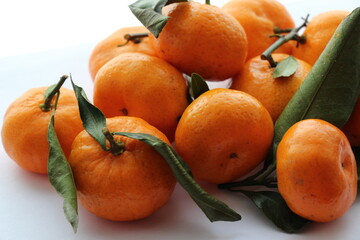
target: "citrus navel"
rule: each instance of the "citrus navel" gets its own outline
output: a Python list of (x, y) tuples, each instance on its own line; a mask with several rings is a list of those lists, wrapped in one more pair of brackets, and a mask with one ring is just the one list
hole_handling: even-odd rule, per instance
[(305, 36), (305, 44), (299, 44), (293, 43), (292, 55), (297, 58), (305, 61), (314, 66), (314, 64), (322, 52), (333, 35), (336, 29), (341, 22), (349, 13), (348, 11), (338, 10), (333, 10), (324, 12), (317, 15), (311, 19), (304, 32), (303, 36)]
[(156, 55), (147, 37), (143, 38), (139, 38), (138, 42), (131, 41), (127, 42), (127, 40), (123, 37), (128, 34), (149, 33), (149, 32), (145, 27), (141, 26), (134, 27), (125, 27), (120, 29), (113, 33), (109, 36), (104, 39), (96, 45), (91, 54), (89, 60), (89, 67), (90, 75), (94, 81), (96, 74), (101, 67), (110, 60), (115, 57), (123, 53), (130, 52), (139, 52), (144, 53), (150, 55)]
[[(236, 18), (238, 22), (242, 25), (246, 33), (248, 41), (248, 50), (247, 59), (249, 59), (260, 55), (278, 39), (269, 37), (274, 34), (274, 28), (287, 29), (296, 27), (295, 26), (293, 19), (285, 7), (279, 2), (275, 0), (229, 0), (222, 8), (222, 10)], [(286, 43), (275, 52), (291, 54), (291, 44)]]
[[(280, 115), (287, 104), (298, 89), (305, 78), (312, 68), (308, 63), (298, 59), (298, 66), (295, 73), (288, 77), (284, 77), (274, 78), (272, 74), (275, 68), (270, 68), (269, 63), (259, 57), (255, 57), (247, 61), (239, 74), (233, 78), (230, 88), (246, 92), (254, 97), (262, 103), (269, 112), (274, 122), (275, 122)], [(289, 56), (285, 54), (276, 53), (272, 55), (274, 60), (278, 63)]]
[[(104, 151), (98, 143), (84, 129), (74, 140), (70, 157), (68, 160), (72, 169), (80, 203), (88, 210), (94, 214), (103, 218), (115, 221), (130, 221), (144, 218), (149, 216), (167, 203), (173, 191), (176, 181), (172, 173), (170, 168), (160, 154), (151, 147), (144, 143), (137, 140), (121, 136), (114, 136), (115, 141), (122, 141), (124, 144), (124, 152), (117, 156), (108, 151)], [(165, 135), (142, 119), (134, 117), (121, 116), (107, 119), (107, 127), (110, 132), (123, 132), (146, 133), (154, 136), (169, 144), (169, 142)]]
[(355, 200), (357, 192), (357, 179), (358, 181), (356, 162), (349, 142), (341, 130), (329, 123), (322, 120), (314, 119), (309, 119), (298, 122), (287, 130), (277, 149), (277, 168), (278, 188), (280, 193), (285, 200), (290, 209), (297, 214), (312, 221), (321, 222), (326, 222), (334, 220), (340, 217), (348, 210)]
[(273, 123), (270, 115), (263, 105), (253, 97), (243, 92), (235, 90), (218, 88), (206, 92), (192, 102), (184, 112), (177, 127), (175, 137), (176, 148), (178, 153), (191, 168), (195, 178), (214, 183), (225, 183), (236, 179), (248, 173), (264, 160), (273, 140)]
[[(48, 126), (50, 121), (51, 111), (43, 111), (40, 106), (44, 101), (44, 94), (47, 87), (40, 87), (31, 89), (27, 91), (12, 103), (8, 108), (5, 114), (2, 129), (2, 142), (5, 150), (10, 157), (21, 167), (30, 171), (43, 174), (47, 174), (47, 166), (49, 150), (49, 145), (47, 139)], [(61, 88), (56, 113), (55, 129), (60, 143), (66, 156), (69, 157), (72, 142), (78, 133), (83, 130), (82, 124), (79, 113), (77, 101), (73, 91), (65, 88)]]
[(345, 133), (349, 140), (352, 146), (360, 146), (360, 100), (359, 98), (349, 119), (346, 124), (342, 127), (342, 131)]
[(161, 131), (172, 141), (178, 121), (182, 113), (188, 104), (187, 97), (187, 90), (186, 81), (180, 72), (172, 66), (160, 58), (139, 53), (125, 53), (108, 62), (97, 74), (94, 89), (94, 104), (104, 113), (106, 117), (123, 116), (134, 116), (142, 118)]
[(158, 56), (164, 59), (186, 74), (198, 73), (204, 78), (210, 80), (223, 80), (231, 77), (237, 73), (245, 60), (247, 51), (247, 42), (246, 35), (241, 25), (231, 16), (222, 11), (219, 7), (203, 4), (191, 1), (185, 2), (173, 3), (163, 8), (163, 14), (170, 17), (157, 39), (151, 34), (150, 39)]

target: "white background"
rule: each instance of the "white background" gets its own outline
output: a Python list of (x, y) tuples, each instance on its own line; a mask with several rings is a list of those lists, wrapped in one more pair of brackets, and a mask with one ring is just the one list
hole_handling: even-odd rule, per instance
[[(347, 214), (334, 222), (325, 224), (314, 224), (308, 227), (300, 234), (286, 234), (280, 231), (259, 212), (249, 200), (242, 196), (220, 191), (211, 185), (203, 185), (210, 193), (224, 201), (242, 215), (243, 220), (233, 223), (210, 223), (182, 189), (178, 187), (168, 204), (153, 216), (144, 220), (128, 223), (120, 223), (103, 220), (89, 213), (80, 206), (79, 212), (80, 222), (78, 233), (74, 235), (62, 212), (62, 201), (49, 184), (47, 177), (27, 172), (19, 168), (6, 154), (0, 144), (0, 240), (17, 239), (172, 239), (333, 239), (357, 239), (360, 234), (360, 204), (359, 199)], [(95, 1), (76, 0), (51, 1), (35, 0), (31, 1), (19, 0), (0, 0), (0, 126), (7, 106), (27, 89), (55, 83), (61, 75), (71, 73), (75, 81), (84, 88), (91, 99), (92, 84), (87, 67), (89, 54), (96, 43), (121, 27), (139, 25), (127, 6), (134, 1), (114, 0)], [(312, 16), (318, 13), (332, 9), (352, 10), (360, 4), (359, 0), (330, 1), (292, 0), (282, 0), (296, 21), (300, 24), (300, 18), (308, 13)], [(226, 0), (212, 0), (213, 5), (221, 6)]]

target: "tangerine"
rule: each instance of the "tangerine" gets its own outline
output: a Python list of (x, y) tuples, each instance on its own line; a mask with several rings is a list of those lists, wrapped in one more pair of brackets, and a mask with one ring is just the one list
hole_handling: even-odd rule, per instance
[(246, 93), (235, 90), (219, 88), (207, 91), (194, 100), (184, 112), (180, 120), (176, 130), (175, 139), (176, 149), (179, 154), (190, 167), (195, 177), (202, 180), (213, 183), (225, 183), (236, 179), (248, 173), (263, 161), (272, 143), (273, 135), (273, 123), (270, 115), (263, 105), (253, 97)]
[(139, 39), (139, 42), (128, 41), (123, 37), (128, 34), (146, 33), (150, 33), (145, 27), (141, 26), (136, 26), (134, 27), (125, 27), (118, 30), (107, 37), (97, 44), (94, 48), (90, 56), (89, 61), (89, 67), (90, 75), (94, 81), (96, 74), (101, 67), (110, 60), (115, 57), (123, 53), (130, 52), (139, 52), (144, 53), (150, 55), (156, 55), (147, 37)]
[[(2, 142), (5, 150), (10, 157), (21, 167), (25, 169), (36, 173), (47, 174), (47, 170), (49, 150), (49, 145), (47, 139), (48, 127), (51, 115), (51, 111), (43, 111), (40, 106), (44, 101), (44, 93), (48, 87), (32, 88), (27, 91), (13, 102), (8, 108), (5, 114), (2, 129)], [(74, 139), (79, 132), (83, 130), (82, 123), (79, 113), (77, 101), (73, 91), (65, 88), (61, 88), (61, 93), (58, 102), (56, 113), (55, 130), (66, 157), (70, 156), (71, 145)]]
[(241, 25), (231, 16), (222, 11), (219, 7), (203, 4), (191, 1), (189, 2), (181, 2), (168, 5), (163, 8), (163, 15), (170, 17), (168, 21), (157, 38), (150, 34), (150, 40), (153, 45), (157, 55), (161, 58), (167, 61), (186, 74), (198, 73), (204, 78), (210, 80), (223, 80), (231, 77), (237, 73), (245, 60), (247, 52), (247, 40), (246, 35)]
[(358, 178), (355, 158), (348, 140), (342, 131), (333, 125), (325, 121), (317, 119), (308, 119), (299, 122), (290, 127), (281, 140), (276, 153), (277, 161), (277, 168), (278, 188), (280, 193), (285, 200), (290, 209), (297, 214), (307, 219), (318, 222), (328, 222), (336, 219), (343, 215), (352, 205), (357, 195), (357, 184)]
[[(272, 74), (275, 68), (270, 68), (268, 62), (260, 59), (260, 57), (254, 57), (246, 62), (240, 73), (234, 77), (230, 88), (243, 91), (251, 95), (261, 102), (269, 112), (274, 122), (275, 122), (282, 112), (285, 107), (302, 83), (311, 69), (311, 65), (301, 60), (297, 59), (298, 65), (296, 72), (288, 77), (284, 77), (274, 78)], [(278, 63), (289, 56), (285, 54), (276, 53), (272, 55), (274, 60)]]
[(187, 86), (186, 81), (180, 72), (162, 59), (144, 54), (138, 53), (124, 53), (108, 62), (97, 74), (94, 89), (94, 104), (104, 113), (106, 117), (123, 116), (134, 116), (142, 118), (163, 132), (172, 141), (178, 121), (182, 113), (188, 104), (187, 97)]
[(350, 12), (341, 10), (333, 10), (321, 13), (312, 18), (306, 28), (303, 35), (306, 40), (304, 44), (293, 44), (292, 55), (297, 58), (305, 61), (314, 66), (314, 64), (330, 40), (338, 26), (341, 22)]
[[(73, 143), (70, 157), (68, 161), (72, 169), (80, 203), (88, 210), (94, 214), (103, 218), (115, 221), (130, 221), (144, 218), (149, 216), (167, 203), (174, 189), (176, 182), (170, 168), (160, 154), (151, 147), (144, 143), (137, 140), (121, 136), (114, 136), (115, 141), (120, 141), (124, 143), (124, 150), (120, 155), (114, 156), (110, 151), (104, 151), (95, 139), (92, 138), (85, 130), (78, 134)], [(107, 127), (110, 132), (124, 132), (145, 133), (150, 134), (160, 139), (165, 142), (170, 143), (165, 135), (142, 119), (134, 117), (122, 116), (106, 119)]]
[[(285, 29), (295, 28), (294, 21), (284, 5), (275, 0), (230, 0), (221, 8), (227, 13), (236, 18), (236, 19), (243, 27), (247, 36), (248, 42), (248, 47), (247, 60), (260, 55), (278, 39), (269, 37), (274, 34), (274, 28)], [(292, 46), (288, 42), (279, 48), (276, 52), (290, 54)]]

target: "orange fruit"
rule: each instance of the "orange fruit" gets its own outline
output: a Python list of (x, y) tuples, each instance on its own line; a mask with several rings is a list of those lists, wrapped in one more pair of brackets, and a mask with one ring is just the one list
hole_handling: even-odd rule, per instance
[(261, 103), (253, 97), (243, 92), (235, 90), (218, 88), (206, 92), (192, 102), (184, 112), (177, 127), (175, 137), (176, 149), (179, 154), (190, 167), (195, 177), (202, 180), (213, 183), (225, 183), (236, 179), (248, 173), (263, 161), (272, 143), (273, 135), (273, 123), (269, 113)]
[[(295, 73), (288, 77), (284, 77), (274, 78), (272, 74), (275, 68), (270, 68), (268, 62), (259, 58), (261, 57), (256, 57), (247, 61), (239, 74), (233, 78), (230, 88), (243, 91), (251, 95), (261, 102), (269, 112), (274, 122), (275, 122), (280, 115), (287, 104), (298, 89), (307, 75), (311, 71), (311, 66), (305, 62), (298, 59), (298, 67)], [(271, 55), (276, 62), (282, 61), (289, 56), (285, 54), (276, 53)]]
[[(103, 218), (115, 221), (130, 221), (148, 217), (160, 208), (167, 203), (172, 193), (176, 182), (170, 168), (160, 154), (156, 152), (153, 148), (144, 143), (137, 140), (120, 136), (114, 136), (115, 141), (123, 141), (126, 150), (121, 154), (115, 157), (110, 151), (104, 151), (101, 147), (86, 131), (82, 131), (74, 140), (69, 161), (72, 169), (80, 203), (88, 210), (94, 214)], [(110, 132), (118, 132), (122, 131), (126, 132), (145, 133), (152, 135), (168, 143), (169, 143), (165, 135), (142, 119), (134, 117), (122, 117), (107, 118), (107, 126)]]
[[(49, 145), (47, 139), (48, 127), (51, 115), (51, 111), (43, 112), (40, 107), (40, 104), (44, 103), (44, 93), (47, 87), (40, 87), (31, 89), (27, 91), (13, 102), (8, 108), (4, 116), (1, 135), (4, 148), (8, 155), (21, 167), (25, 169), (36, 173), (47, 174), (47, 166), (49, 150)], [(60, 143), (67, 158), (70, 153), (72, 141), (79, 132), (83, 130), (82, 123), (79, 113), (77, 101), (74, 92), (62, 87), (55, 116), (55, 129)]]
[(224, 12), (218, 7), (191, 1), (171, 4), (163, 8), (163, 15), (170, 17), (157, 39), (152, 35), (150, 35), (150, 40), (153, 45), (157, 55), (167, 61), (186, 74), (198, 73), (204, 78), (210, 80), (223, 80), (231, 77), (237, 73), (245, 60), (247, 51), (247, 42), (246, 35), (241, 25), (235, 19)]
[(349, 140), (352, 146), (360, 146), (360, 100), (359, 98), (350, 117), (346, 124), (342, 127), (342, 131), (345, 133)]
[(341, 130), (329, 123), (322, 120), (314, 119), (309, 119), (298, 122), (294, 125), (286, 132), (277, 149), (277, 168), (278, 188), (280, 193), (285, 200), (290, 209), (297, 214), (312, 221), (321, 222), (328, 222), (336, 219), (343, 215), (352, 205), (357, 195), (357, 169), (355, 159), (348, 140)]
[[(293, 19), (285, 7), (279, 2), (275, 0), (229, 0), (222, 8), (222, 10), (236, 18), (238, 22), (242, 25), (246, 33), (248, 41), (248, 50), (247, 59), (249, 59), (260, 55), (278, 39), (276, 38), (269, 38), (270, 35), (274, 34), (274, 29), (275, 27), (283, 29), (294, 28), (295, 26)], [(275, 51), (277, 52), (289, 54), (291, 53), (291, 44), (287, 43)]]
[(94, 104), (103, 111), (106, 117), (122, 116), (126, 115), (139, 117), (142, 118), (161, 131), (172, 141), (178, 121), (182, 113), (188, 104), (187, 97), (187, 90), (186, 81), (178, 70), (163, 60), (159, 58), (139, 53), (125, 53), (109, 61), (97, 74), (94, 89)]
[[(97, 72), (103, 65), (113, 58), (123, 53), (130, 52), (139, 52), (144, 53), (150, 55), (156, 55), (147, 37), (145, 38), (141, 38), (141, 40), (138, 44), (131, 41), (127, 42), (124, 37), (126, 34), (143, 33), (150, 33), (145, 27), (141, 26), (137, 26), (135, 27), (125, 27), (120, 29), (113, 33), (109, 36), (104, 39), (96, 45), (91, 54), (89, 60), (89, 69), (92, 79), (94, 80)], [(118, 46), (122, 44), (124, 46)]]
[(296, 43), (293, 43), (292, 55), (297, 58), (301, 59), (307, 62), (312, 65), (314, 64), (322, 52), (333, 35), (338, 26), (341, 22), (350, 12), (341, 10), (333, 10), (321, 13), (310, 20), (303, 35), (306, 40), (304, 44), (299, 44), (297, 48)]

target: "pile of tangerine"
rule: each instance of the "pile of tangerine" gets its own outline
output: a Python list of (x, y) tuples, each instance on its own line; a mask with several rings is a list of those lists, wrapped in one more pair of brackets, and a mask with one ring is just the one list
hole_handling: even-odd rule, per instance
[[(90, 74), (94, 82), (94, 94), (93, 103), (106, 115), (108, 130), (151, 134), (176, 147), (177, 152), (191, 168), (194, 178), (217, 184), (229, 182), (246, 175), (261, 163), (269, 152), (274, 137), (274, 123), (309, 72), (339, 24), (350, 12), (334, 11), (321, 13), (310, 21), (304, 33), (305, 43), (286, 42), (272, 56), (278, 63), (290, 55), (297, 58), (299, 65), (295, 73), (288, 77), (274, 78), (268, 62), (260, 59), (260, 54), (277, 40), (268, 36), (275, 34), (273, 29), (290, 29), (295, 27), (293, 19), (283, 5), (275, 0), (230, 0), (222, 8), (192, 1), (175, 3), (163, 7), (163, 15), (171, 17), (157, 38), (143, 26), (121, 28), (96, 45), (89, 59)], [(114, 135), (115, 141), (124, 142), (123, 151), (117, 155), (104, 151), (88, 133), (83, 129), (75, 96), (71, 90), (62, 88), (56, 115), (55, 128), (64, 151), (72, 168), (80, 200), (84, 207), (95, 214), (104, 218), (119, 221), (137, 220), (149, 216), (165, 204), (173, 192), (176, 181), (164, 159), (152, 148), (136, 140)], [(343, 215), (355, 200), (357, 189), (357, 171), (351, 145), (359, 145), (359, 103), (343, 131), (322, 120), (304, 120), (295, 125), (284, 135), (277, 152), (278, 189), (290, 208), (299, 215), (310, 220), (324, 222), (333, 220)], [(2, 129), (2, 142), (7, 153), (20, 167), (36, 173), (46, 174), (48, 153), (47, 128), (51, 113), (51, 103), (48, 110), (41, 107), (46, 88), (36, 88), (28, 91), (12, 103), (5, 114)], [(218, 88), (207, 91), (189, 103), (188, 85), (185, 75), (199, 74), (208, 81), (221, 81), (232, 79), (230, 88)], [(126, 36), (144, 33), (149, 36), (131, 41)], [(324, 172), (333, 172), (331, 179), (337, 184), (329, 184), (329, 177)], [(34, 144), (26, 144), (29, 138)], [(328, 150), (318, 153), (319, 148)], [(333, 209), (330, 215), (327, 209)]]

